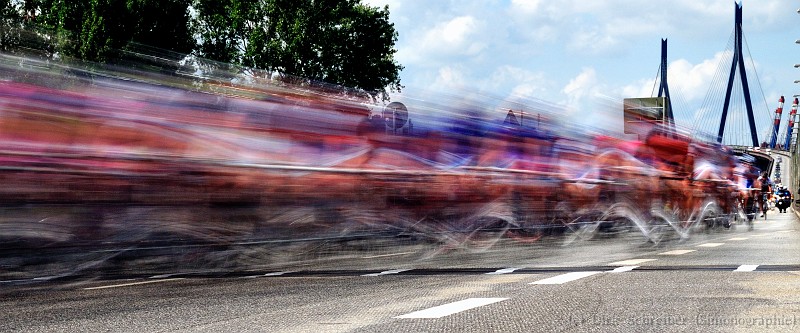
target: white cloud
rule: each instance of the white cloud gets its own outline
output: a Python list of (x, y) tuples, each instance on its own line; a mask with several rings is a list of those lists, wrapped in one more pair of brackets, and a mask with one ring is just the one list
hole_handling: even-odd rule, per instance
[[(424, 0), (365, 0), (368, 4), (380, 7), (389, 3), (392, 20), (399, 34), (396, 59), (407, 68), (401, 73), (402, 83), (409, 87), (443, 89), (450, 87), (485, 90), (496, 96), (516, 95), (555, 102), (586, 109), (587, 100), (603, 94), (611, 98), (646, 97), (652, 95), (658, 67), (658, 42), (662, 37), (670, 40), (669, 86), (674, 99), (680, 95), (682, 110), (700, 110), (719, 66), (731, 66), (723, 51), (733, 29), (733, 0), (671, 0), (667, 3), (636, 0), (491, 0), (434, 1)], [(797, 45), (793, 43), (800, 35), (792, 36), (792, 28), (800, 19), (796, 12), (797, 6), (786, 0), (744, 1), (744, 25), (746, 41), (753, 57), (761, 63), (758, 74), (770, 108), (774, 111), (773, 96), (783, 94), (791, 97), (792, 81), (800, 77), (791, 66), (800, 61), (790, 59)], [(686, 111), (688, 123), (694, 116), (694, 111)]]
[(621, 88), (617, 97), (621, 99), (624, 98), (629, 98), (650, 97), (653, 93), (653, 88), (655, 83), (655, 79), (641, 79), (632, 84), (626, 85)]
[[(672, 94), (679, 93), (682, 100), (692, 103), (701, 101), (705, 98), (716, 72), (720, 66), (728, 66), (731, 59), (730, 52), (717, 52), (713, 58), (704, 60), (697, 64), (693, 64), (689, 61), (685, 59), (680, 59), (673, 61), (668, 64), (668, 85)], [(620, 90), (620, 97), (649, 97), (657, 93), (656, 78), (649, 79), (640, 79), (635, 82), (622, 86)]]
[[(596, 70), (593, 68), (586, 67), (576, 76), (569, 81), (560, 92), (565, 96), (565, 100), (559, 102), (566, 107), (565, 115), (575, 115), (580, 109), (585, 111), (587, 104), (592, 102), (602, 94), (603, 90), (603, 84), (598, 79)], [(591, 117), (584, 117), (584, 119), (575, 119), (580, 123), (591, 122)]]
[(612, 53), (618, 49), (620, 45), (620, 41), (612, 35), (602, 33), (598, 30), (594, 29), (586, 29), (573, 34), (569, 44), (568, 49), (578, 53), (583, 53), (593, 55), (598, 55)]
[(518, 96), (533, 97), (539, 95), (544, 92), (548, 91), (553, 83), (547, 79), (545, 74), (541, 72), (534, 72), (518, 67), (509, 65), (505, 65), (498, 68), (492, 73), (487, 85), (489, 89), (495, 90), (502, 89), (510, 91), (511, 95)]
[(433, 56), (474, 55), (485, 49), (486, 45), (477, 38), (480, 30), (482, 29), (482, 24), (472, 16), (461, 16), (452, 19), (446, 22), (439, 23), (425, 33), (416, 51), (425, 56)]
[(595, 69), (591, 68), (583, 68), (582, 72), (578, 74), (575, 78), (571, 79), (567, 85), (563, 88), (562, 92), (569, 96), (577, 96), (585, 95), (587, 91), (594, 87), (597, 83), (597, 77)]
[(730, 61), (731, 57), (730, 52), (717, 52), (713, 58), (704, 60), (700, 63), (695, 65), (684, 59), (675, 60), (669, 64), (668, 71), (668, 83), (670, 87), (676, 87), (682, 94), (683, 99), (690, 102), (698, 101), (704, 98), (714, 77), (715, 73), (725, 60)]
[(539, 11), (542, 1), (540, 0), (511, 0), (511, 8), (513, 12), (524, 14), (535, 14)]
[(466, 76), (464, 73), (463, 69), (458, 66), (446, 66), (438, 69), (438, 74), (429, 89), (438, 90), (459, 89), (465, 86), (466, 80)]

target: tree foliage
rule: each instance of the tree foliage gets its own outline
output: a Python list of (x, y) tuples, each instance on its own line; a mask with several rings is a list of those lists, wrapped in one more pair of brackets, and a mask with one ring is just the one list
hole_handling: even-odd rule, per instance
[(3, 16), (3, 25), (36, 32), (35, 34), (26, 36), (27, 40), (1, 40), (4, 46), (13, 47), (20, 43), (31, 43), (35, 38), (40, 43), (46, 43), (50, 54), (100, 62), (109, 62), (119, 58), (119, 53), (136, 44), (143, 44), (158, 48), (187, 53), (192, 51), (195, 44), (190, 30), (188, 8), (192, 0), (0, 0), (0, 12)]
[(66, 57), (104, 63), (121, 61), (126, 53), (146, 49), (148, 54), (158, 49), (171, 54), (190, 54), (216, 61), (265, 70), (289, 77), (298, 77), (315, 82), (320, 81), (363, 90), (375, 95), (401, 89), (399, 73), (403, 68), (394, 58), (397, 33), (389, 19), (389, 7), (377, 8), (364, 5), (358, 0), (0, 0), (0, 51), (8, 53), (23, 49), (37, 49), (46, 57)]
[(198, 0), (196, 6), (198, 16), (195, 23), (200, 39), (198, 54), (204, 58), (258, 68), (312, 80), (333, 83), (364, 90), (376, 94), (401, 89), (399, 74), (402, 68), (394, 58), (397, 33), (389, 19), (388, 6), (381, 9), (362, 5), (359, 0), (261, 0), (257, 1), (235, 0)]

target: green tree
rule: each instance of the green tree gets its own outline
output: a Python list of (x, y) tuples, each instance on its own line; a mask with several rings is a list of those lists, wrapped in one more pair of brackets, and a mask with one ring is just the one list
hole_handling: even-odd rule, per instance
[(381, 9), (364, 5), (358, 0), (197, 0), (195, 7), (198, 15), (194, 23), (200, 40), (197, 54), (204, 58), (277, 72), (287, 76), (295, 76), (314, 81), (321, 81), (363, 90), (374, 96), (401, 89), (399, 73), (403, 68), (394, 58), (397, 33), (389, 19), (388, 6)]
[(19, 43), (19, 28), (21, 28), (22, 19), (18, 5), (13, 0), (0, 0), (0, 51), (9, 52)]
[(196, 44), (189, 29), (189, 7), (191, 0), (23, 0), (19, 1), (7, 0), (0, 0), (0, 13), (4, 17), (3, 25), (7, 27), (6, 16), (15, 17), (18, 26), (26, 30), (37, 31), (37, 35), (50, 44), (51, 53), (90, 61), (109, 62), (120, 58), (120, 52), (140, 45), (147, 45), (154, 49), (164, 49), (176, 52), (190, 53)]
[(30, 56), (34, 52), (49, 58), (53, 51), (53, 46), (49, 39), (51, 36), (38, 25), (37, 20), (41, 13), (38, 9), (40, 4), (48, 0), (30, 0), (26, 1), (4, 0), (0, 0), (0, 51), (7, 53), (19, 53), (23, 52)]
[(197, 44), (193, 37), (193, 33), (190, 29), (190, 21), (189, 6), (193, 0), (128, 0), (129, 15), (135, 19), (130, 22), (130, 27), (132, 34), (129, 42), (141, 45), (146, 45), (151, 48), (166, 50), (183, 54), (191, 53)]

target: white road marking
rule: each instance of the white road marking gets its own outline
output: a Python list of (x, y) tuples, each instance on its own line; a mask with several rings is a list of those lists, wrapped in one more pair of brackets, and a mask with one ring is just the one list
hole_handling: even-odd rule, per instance
[(281, 276), (285, 274), (293, 273), (295, 271), (280, 271), (278, 272), (273, 272), (264, 274), (256, 275), (243, 276), (242, 278), (250, 279), (255, 278), (264, 277)]
[(59, 277), (57, 276), (46, 276), (44, 277), (36, 277), (31, 280), (49, 280)]
[(152, 279), (161, 279), (170, 277), (179, 274), (177, 273), (169, 273), (171, 274), (167, 274), (155, 275), (148, 278)]
[(609, 271), (611, 273), (618, 273), (627, 272), (639, 267), (641, 266), (621, 266), (623, 267), (618, 267), (613, 270)]
[(728, 239), (730, 241), (740, 241), (750, 239), (747, 237), (736, 237)]
[(114, 285), (110, 285), (94, 287), (82, 288), (85, 290), (92, 290), (112, 288), (139, 285), (157, 283), (175, 281), (179, 280), (183, 280), (185, 278), (172, 278), (170, 279), (154, 280), (137, 282), (121, 284)]
[(18, 282), (29, 281), (29, 279), (18, 279), (14, 280), (6, 280), (0, 281), (0, 283), (14, 283)]
[(367, 256), (361, 258), (363, 259), (368, 259), (385, 257), (398, 256), (415, 253), (415, 251), (409, 251), (411, 252), (406, 252), (387, 254), (379, 255)]
[(635, 265), (640, 264), (645, 262), (654, 261), (658, 259), (629, 259), (631, 260), (626, 260), (615, 262), (613, 262), (606, 265), (611, 266), (624, 266)]
[(489, 275), (493, 275), (506, 274), (514, 272), (514, 271), (520, 269), (518, 268), (506, 268), (502, 269), (498, 269), (497, 271), (486, 273), (485, 274)]
[(396, 274), (406, 271), (411, 270), (409, 269), (394, 269), (396, 270), (391, 270), (383, 271), (379, 273), (374, 273), (361, 275), (364, 276), (379, 276), (383, 275)]
[(735, 270), (733, 271), (738, 272), (750, 272), (755, 270), (759, 265), (741, 265)]
[(705, 244), (696, 245), (699, 247), (717, 247), (725, 244), (723, 243), (703, 243)]
[(752, 236), (755, 237), (764, 237), (772, 235), (771, 233), (762, 233), (764, 234), (759, 234)]
[(601, 271), (588, 271), (584, 272), (572, 272), (559, 275), (545, 279), (529, 283), (530, 284), (561, 284), (583, 278), (590, 276), (595, 274), (602, 273)]
[(672, 251), (671, 251), (660, 253), (660, 255), (680, 255), (696, 251), (697, 250), (674, 250)]
[(446, 304), (418, 311), (395, 317), (394, 318), (404, 319), (415, 318), (439, 318), (474, 308), (506, 300), (509, 298), (470, 298), (464, 300)]

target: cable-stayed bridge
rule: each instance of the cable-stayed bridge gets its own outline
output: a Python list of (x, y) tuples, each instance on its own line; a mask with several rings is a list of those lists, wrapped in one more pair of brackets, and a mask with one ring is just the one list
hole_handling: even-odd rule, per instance
[(798, 131), (791, 128), (797, 123), (796, 118), (797, 102), (792, 103), (792, 111), (783, 116), (784, 96), (773, 101), (766, 98), (759, 81), (759, 77), (752, 59), (742, 25), (742, 5), (736, 2), (734, 26), (722, 58), (719, 63), (702, 104), (698, 107), (689, 108), (684, 105), (679, 92), (673, 92), (671, 97), (667, 81), (666, 40), (662, 40), (662, 55), (660, 73), (657, 77), (658, 97), (667, 97), (670, 111), (665, 117), (675, 117), (664, 121), (689, 132), (697, 139), (732, 146), (761, 147), (782, 150), (789, 150)]

